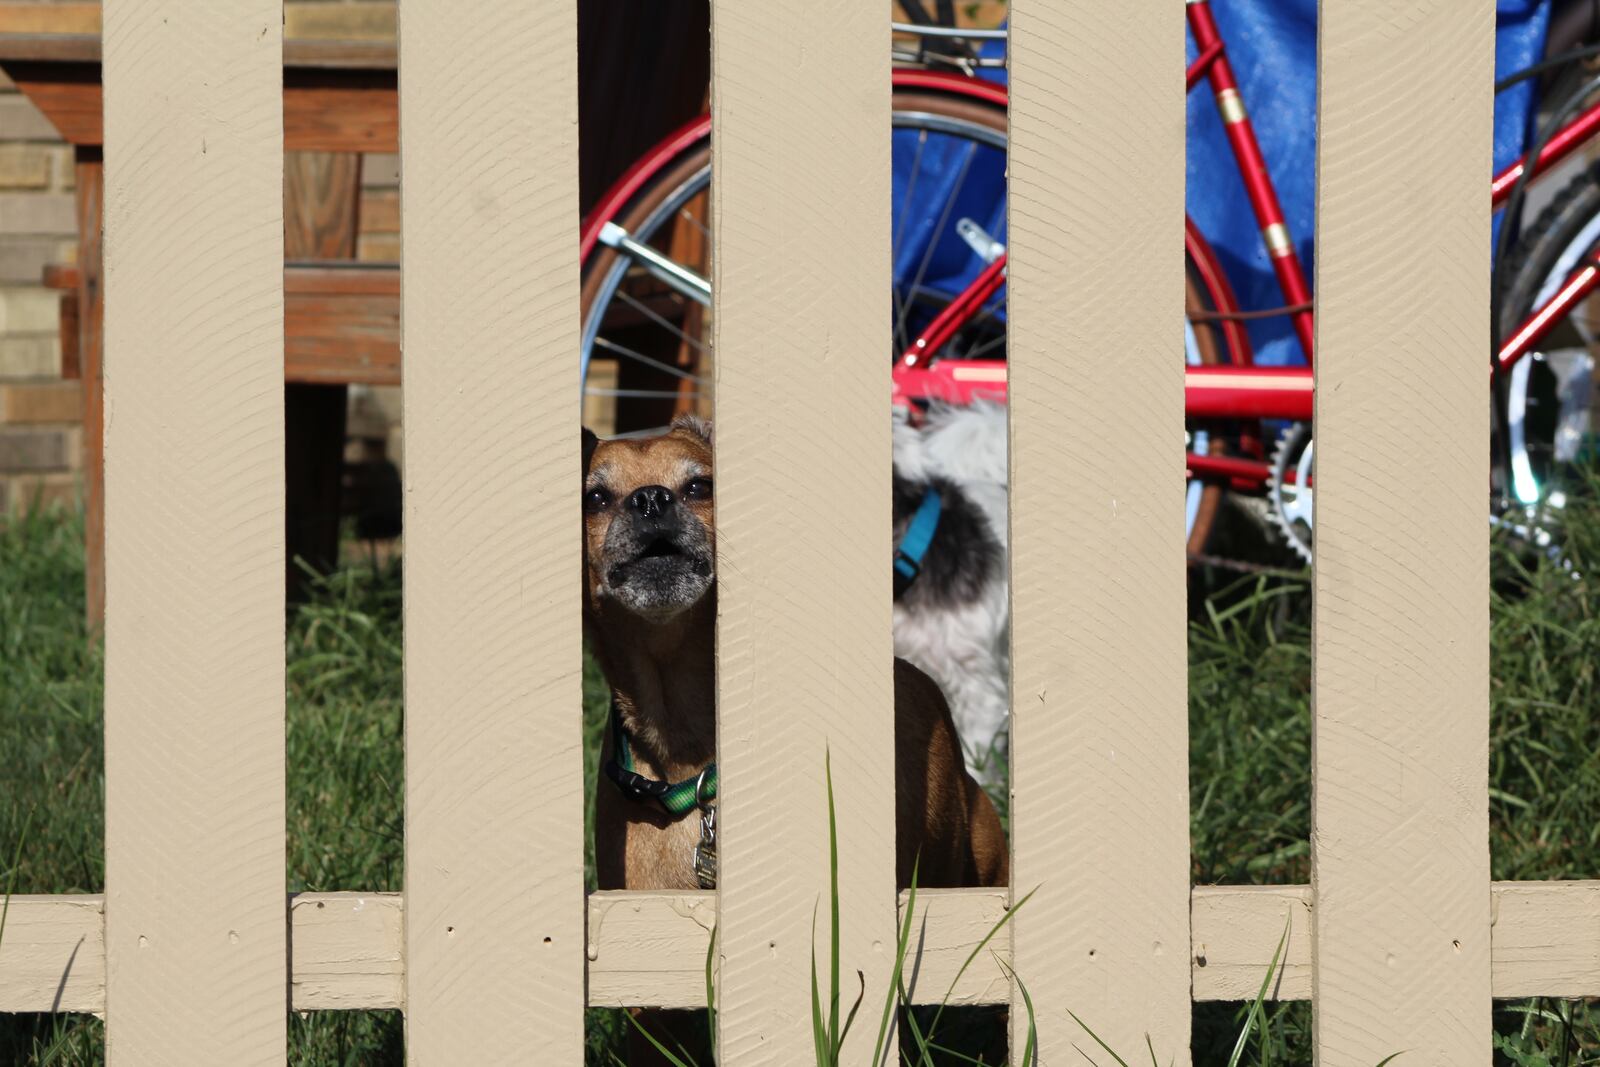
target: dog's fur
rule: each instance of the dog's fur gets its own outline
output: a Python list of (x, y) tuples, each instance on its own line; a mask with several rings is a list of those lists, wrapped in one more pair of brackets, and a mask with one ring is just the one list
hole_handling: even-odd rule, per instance
[(930, 675), (943, 690), (966, 749), (969, 766), (984, 779), (994, 781), (1007, 754), (1009, 691), (1009, 629), (1006, 411), (998, 404), (980, 401), (969, 406), (932, 408), (920, 429), (898, 416), (894, 428), (894, 534), (897, 544), (930, 485), (941, 494), (941, 522), (922, 564), (921, 573), (894, 606), (894, 652)]
[[(710, 427), (698, 420), (682, 419), (660, 438), (598, 442), (585, 431), (584, 532), (584, 621), (590, 643), (608, 679), (629, 736), (637, 771), (647, 777), (677, 781), (692, 777), (715, 758), (714, 670), (715, 530), (711, 494), (712, 444)], [(919, 886), (1004, 885), (1008, 878), (1008, 850), (994, 807), (963, 767), (959, 737), (937, 685), (909, 663), (895, 661), (895, 731), (897, 874), (903, 888), (920, 854)], [(697, 817), (671, 818), (655, 803), (631, 801), (603, 776), (598, 785), (595, 825), (597, 874), (600, 888), (695, 888), (691, 856), (700, 831)], [(601, 760), (612, 757), (609, 733)]]

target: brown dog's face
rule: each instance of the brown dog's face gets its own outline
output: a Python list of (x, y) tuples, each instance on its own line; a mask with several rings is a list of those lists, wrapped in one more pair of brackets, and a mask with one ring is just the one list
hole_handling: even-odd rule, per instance
[(600, 442), (584, 430), (585, 475), (582, 500), (585, 533), (586, 595), (597, 610), (612, 603), (650, 622), (666, 622), (700, 602), (713, 585), (715, 549), (712, 485), (712, 448), (710, 426), (693, 418), (680, 418), (668, 433), (654, 438)]

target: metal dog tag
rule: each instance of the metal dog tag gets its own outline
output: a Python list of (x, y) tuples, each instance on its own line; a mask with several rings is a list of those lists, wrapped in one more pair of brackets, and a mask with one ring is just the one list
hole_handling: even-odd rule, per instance
[(693, 867), (699, 886), (703, 889), (716, 889), (718, 867), (716, 843), (716, 805), (712, 804), (702, 808), (700, 818), (700, 839), (693, 850)]

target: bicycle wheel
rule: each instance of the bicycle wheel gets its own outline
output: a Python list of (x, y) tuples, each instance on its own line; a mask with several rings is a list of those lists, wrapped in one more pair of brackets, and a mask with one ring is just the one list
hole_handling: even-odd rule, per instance
[[(655, 176), (610, 213), (613, 243), (619, 235), (666, 260), (694, 282), (675, 285), (602, 238), (594, 243), (583, 263), (581, 357), (585, 424), (604, 436), (645, 435), (660, 431), (678, 413), (710, 414), (711, 349), (707, 270), (711, 248), (707, 200), (711, 169), (709, 140), (703, 137), (683, 144)], [(898, 357), (932, 320), (1002, 251), (1006, 240), (1005, 159), (1007, 120), (1004, 105), (953, 93), (901, 87), (894, 92), (891, 358)], [(934, 359), (1005, 359), (1006, 292), (1003, 286), (967, 318)], [(1186, 542), (1190, 555), (1204, 553), (1218, 517), (1227, 482), (1194, 479), (1186, 492)], [(1185, 318), (1185, 355), (1190, 364), (1227, 363), (1230, 349), (1214, 321), (1192, 322)], [(1218, 309), (1216, 271), (1200, 271), (1187, 255), (1186, 312)], [(1232, 428), (1214, 424), (1189, 426), (1189, 447), (1196, 452), (1222, 451)]]
[[(1505, 431), (1510, 447), (1496, 450), (1494, 474), (1495, 492), (1510, 505), (1523, 508), (1560, 507), (1564, 502), (1566, 471), (1578, 458), (1588, 436), (1590, 392), (1594, 366), (1592, 348), (1600, 334), (1600, 297), (1592, 296), (1579, 303), (1542, 342), (1539, 349), (1520, 360), (1497, 387), (1504, 390)], [(1508, 283), (1501, 305), (1501, 328), (1506, 337), (1543, 305), (1600, 245), (1600, 164), (1571, 179), (1522, 235), (1507, 263)]]

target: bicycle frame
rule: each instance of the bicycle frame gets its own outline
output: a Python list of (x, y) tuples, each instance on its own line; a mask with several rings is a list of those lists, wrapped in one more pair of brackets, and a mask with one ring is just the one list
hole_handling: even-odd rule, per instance
[[(1277, 194), (1211, 10), (1211, 0), (1189, 0), (1184, 7), (1198, 55), (1185, 74), (1189, 92), (1205, 81), (1210, 87), (1277, 280), (1307, 362), (1305, 366), (1266, 368), (1253, 366), (1248, 337), (1237, 317), (1239, 310), (1219, 264), (1198, 228), (1186, 217), (1186, 250), (1211, 296), (1231, 364), (1186, 367), (1185, 412), (1190, 419), (1305, 420), (1312, 418), (1314, 319), (1304, 268), (1288, 231)], [(895, 404), (931, 399), (962, 403), (981, 397), (1005, 400), (1007, 364), (1002, 360), (933, 360), (941, 349), (1006, 282), (1007, 258), (1003, 251), (902, 352), (893, 370)], [(603, 225), (680, 153), (711, 135), (711, 118), (703, 115), (673, 133), (620, 178), (582, 222), (581, 257), (586, 260), (599, 240)], [(1583, 299), (1600, 289), (1600, 254), (1597, 250), (1557, 292), (1509, 337), (1492, 360), (1493, 371), (1507, 370), (1530, 351)], [(903, 68), (893, 71), (894, 86), (950, 93), (999, 107), (1009, 103), (1004, 85), (944, 72)], [(1600, 133), (1600, 106), (1597, 102), (1555, 133), (1538, 154), (1531, 183)], [(1268, 475), (1268, 464), (1251, 458), (1188, 455), (1190, 473), (1229, 478), (1237, 488), (1258, 488)], [(1524, 172), (1526, 158), (1517, 160), (1491, 179), (1491, 208), (1502, 208)]]
[[(1189, 0), (1185, 10), (1198, 55), (1185, 74), (1189, 92), (1204, 80), (1210, 85), (1242, 180), (1286, 304), (1292, 307), (1311, 304), (1303, 267), (1285, 223), (1282, 210), (1208, 0)], [(1248, 350), (1234, 337), (1227, 339), (1236, 356), (1232, 366), (1186, 368), (1186, 416), (1204, 419), (1308, 419), (1312, 417), (1314, 313), (1309, 307), (1291, 312), (1296, 336), (1308, 360), (1305, 367), (1258, 369), (1237, 355)], [(1003, 283), (1006, 260), (1002, 255), (953, 301), (902, 354), (896, 376), (905, 380), (904, 398), (931, 395), (962, 402), (979, 393), (1002, 393), (1003, 360), (981, 371), (971, 366), (959, 369), (950, 361), (920, 369)], [(1497, 371), (1507, 370), (1535, 347), (1577, 304), (1600, 288), (1600, 253), (1598, 249), (1543, 306), (1536, 310), (1500, 347), (1493, 364)], [(1552, 135), (1537, 157), (1531, 184), (1600, 133), (1600, 106), (1597, 102)], [(1267, 465), (1250, 459), (1189, 455), (1189, 471), (1228, 477), (1243, 486), (1265, 478)], [(1502, 208), (1525, 171), (1527, 159), (1518, 159), (1492, 178), (1491, 209)], [(1191, 220), (1186, 220), (1191, 257), (1199, 235)], [(946, 377), (933, 373), (950, 366)], [(1238, 325), (1223, 318), (1224, 327)]]

